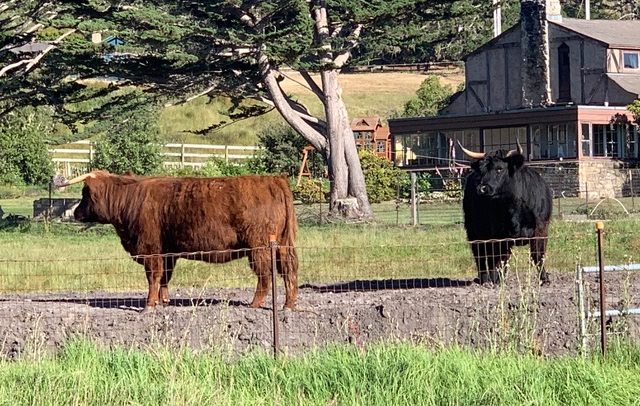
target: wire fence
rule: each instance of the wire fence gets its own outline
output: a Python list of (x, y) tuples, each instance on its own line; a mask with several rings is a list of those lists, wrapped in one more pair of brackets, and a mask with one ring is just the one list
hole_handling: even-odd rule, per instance
[[(640, 168), (608, 168), (599, 172), (584, 170), (570, 163), (562, 164), (531, 165), (532, 168), (540, 173), (551, 188), (553, 201), (553, 218), (578, 221), (602, 219), (640, 218)], [(383, 202), (373, 204), (376, 222), (397, 225), (446, 225), (463, 223), (462, 202), (466, 177), (466, 173), (452, 172), (445, 169), (436, 171), (419, 173), (413, 200), (410, 190), (411, 186), (403, 179), (391, 187), (395, 190), (395, 197)], [(297, 210), (300, 222), (304, 224), (319, 224), (328, 222), (329, 203), (325, 200), (299, 204)]]
[[(270, 289), (260, 308), (251, 308), (260, 280), (251, 270), (251, 250), (162, 255), (163, 266), (176, 265), (168, 285), (168, 303), (163, 303), (162, 287), (169, 277), (165, 271), (157, 287), (160, 291), (155, 310), (142, 311), (149, 303), (149, 284), (144, 269), (148, 257), (72, 258), (61, 251), (57, 258), (13, 259), (5, 253), (0, 261), (0, 333), (3, 355), (12, 359), (36, 351), (54, 349), (69, 339), (80, 335), (111, 345), (149, 346), (157, 344), (199, 349), (224, 348), (238, 354), (256, 348), (294, 353), (331, 344), (349, 343), (363, 347), (373, 342), (396, 340), (422, 343), (433, 346), (458, 345), (497, 350), (511, 349), (539, 354), (563, 354), (579, 352), (583, 337), (579, 307), (582, 302), (588, 311), (597, 303), (597, 292), (592, 275), (584, 276), (584, 301), (577, 299), (576, 268), (597, 263), (594, 233), (575, 232), (569, 236), (550, 235), (543, 267), (550, 273), (550, 283), (541, 285), (539, 264), (531, 260), (530, 244), (523, 240), (473, 242), (482, 248), (475, 250), (456, 233), (439, 235), (432, 241), (408, 241), (403, 245), (349, 246), (335, 244), (322, 247), (301, 246), (296, 249), (299, 260), (297, 305), (295, 310), (283, 309), (286, 294), (281, 275), (276, 278), (275, 313)], [(626, 273), (607, 274), (607, 309), (628, 309), (640, 306), (640, 281)], [(618, 247), (628, 234), (611, 232), (604, 247), (609, 263), (623, 263), (629, 252)], [(638, 318), (626, 317), (607, 322), (609, 331), (637, 339), (640, 335)], [(478, 263), (485, 263), (485, 270), (498, 272), (504, 284), (478, 284)], [(586, 323), (589, 338), (596, 332), (592, 316)], [(275, 269), (282, 269), (277, 256), (271, 256)], [(227, 263), (209, 264), (218, 261), (239, 258)]]

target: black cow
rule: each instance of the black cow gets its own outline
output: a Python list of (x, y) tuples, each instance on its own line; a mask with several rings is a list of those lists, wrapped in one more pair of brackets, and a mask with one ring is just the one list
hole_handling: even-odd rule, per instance
[(489, 154), (470, 151), (460, 145), (463, 151), (472, 158), (471, 171), (466, 180), (463, 201), (464, 221), (468, 240), (471, 245), (477, 268), (480, 283), (490, 282), (499, 283), (501, 279), (500, 272), (507, 263), (514, 245), (530, 245), (530, 256), (539, 273), (541, 284), (547, 284), (549, 279), (544, 267), (544, 261), (548, 232), (548, 227), (552, 212), (552, 193), (548, 185), (538, 173), (525, 165), (521, 147), (519, 143), (516, 150), (499, 150)]

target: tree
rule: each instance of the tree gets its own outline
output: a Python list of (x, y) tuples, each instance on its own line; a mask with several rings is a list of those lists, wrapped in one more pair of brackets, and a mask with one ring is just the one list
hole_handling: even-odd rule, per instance
[(403, 117), (428, 116), (433, 116), (438, 114), (438, 112), (448, 104), (450, 99), (453, 94), (453, 90), (450, 86), (442, 85), (438, 77), (433, 75), (428, 77), (421, 84), (419, 88), (416, 92), (416, 97), (408, 101), (404, 106)]
[[(71, 125), (91, 120), (83, 117), (114, 105), (112, 101), (91, 111), (70, 111), (63, 108), (65, 104), (80, 97), (89, 97), (77, 79), (99, 76), (117, 76), (121, 81), (94, 93), (99, 94), (114, 94), (114, 88), (123, 84), (138, 85), (171, 103), (206, 94), (226, 94), (236, 101), (234, 115), (243, 116), (259, 114), (274, 105), (288, 124), (326, 157), (331, 181), (330, 205), (335, 215), (338, 200), (352, 196), (360, 203), (356, 215), (366, 218), (372, 215), (364, 180), (338, 78), (341, 71), (351, 63), (370, 61), (430, 60), (460, 54), (465, 44), (486, 35), (490, 30), (486, 22), (491, 12), (491, 3), (469, 0), (374, 0), (366, 2), (351, 0), (282, 0), (276, 1), (238, 0), (162, 1), (140, 0), (135, 2), (109, 1), (63, 1), (53, 2), (30, 1), (28, 13), (17, 1), (9, 2), (4, 13), (20, 13), (43, 28), (2, 38), (16, 44), (35, 38), (57, 41), (54, 49), (38, 61), (37, 67), (5, 52), (1, 54), (5, 67), (12, 66), (13, 95), (28, 92), (56, 105), (61, 116)], [(291, 67), (298, 71), (311, 92), (320, 100), (324, 108), (321, 118), (313, 116), (307, 108), (284, 93), (280, 85), (283, 67)], [(124, 40), (124, 44), (115, 46), (90, 41), (92, 33), (117, 36)], [(264, 105), (243, 105), (240, 101), (248, 97), (262, 100)]]
[(96, 168), (108, 170), (110, 172), (120, 174), (130, 171), (139, 175), (146, 175), (157, 173), (162, 165), (162, 158), (159, 140), (159, 129), (157, 125), (157, 112), (150, 103), (147, 109), (137, 109), (129, 112), (123, 111), (115, 120), (111, 121), (113, 125), (100, 136), (96, 146), (96, 155), (93, 164)]
[(628, 110), (633, 114), (633, 118), (636, 124), (640, 126), (640, 99), (636, 99), (631, 104), (627, 106), (627, 110)]
[(53, 128), (50, 111), (45, 108), (22, 107), (11, 112), (0, 118), (0, 183), (17, 184), (45, 184), (50, 180), (53, 170), (46, 143), (47, 137), (51, 135)]

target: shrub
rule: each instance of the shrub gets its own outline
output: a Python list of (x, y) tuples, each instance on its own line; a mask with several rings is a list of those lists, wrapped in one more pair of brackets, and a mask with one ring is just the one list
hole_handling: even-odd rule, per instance
[[(427, 172), (418, 172), (416, 175), (416, 193), (422, 194), (424, 195), (430, 192), (432, 185), (431, 179), (431, 175)], [(411, 181), (409, 172), (404, 172), (400, 177), (399, 193), (401, 198), (410, 198), (411, 194)]]
[(631, 104), (627, 105), (627, 108), (633, 115), (635, 123), (640, 123), (640, 99), (636, 99)]
[(47, 184), (53, 173), (52, 163), (47, 150), (47, 140), (53, 131), (52, 117), (50, 111), (46, 108), (25, 107), (9, 113), (0, 119), (0, 182), (12, 185), (27, 184)]
[[(258, 135), (259, 141), (259, 145), (264, 148), (255, 159), (252, 165), (264, 172), (277, 174), (281, 173), (285, 173), (289, 176), (297, 176), (300, 169), (302, 153), (305, 146), (310, 145), (307, 141), (290, 127), (286, 126), (279, 126), (277, 127), (268, 129)], [(310, 153), (308, 166), (316, 176), (320, 176), (324, 171), (324, 160), (320, 153)]]
[(447, 105), (453, 93), (453, 89), (449, 86), (442, 85), (438, 76), (428, 76), (421, 84), (419, 88), (416, 92), (416, 97), (410, 100), (405, 104), (402, 116), (406, 117), (419, 116), (432, 116), (437, 115), (439, 111)]
[(210, 158), (201, 168), (188, 167), (178, 168), (174, 168), (164, 171), (167, 174), (171, 176), (194, 176), (209, 177), (232, 176), (237, 176), (257, 173), (251, 162), (242, 162), (238, 163), (232, 162), (227, 162), (223, 159), (219, 158)]
[(328, 190), (328, 186), (322, 180), (318, 179), (301, 178), (299, 186), (294, 187), (293, 190), (294, 198), (305, 204), (309, 204), (323, 202), (325, 201), (325, 194)]
[(358, 153), (365, 178), (365, 182), (368, 195), (370, 202), (375, 203), (393, 199), (396, 195), (397, 186), (399, 181), (403, 175), (402, 171), (394, 167), (393, 163), (384, 158), (379, 157), (370, 151), (364, 150), (360, 150)]
[(122, 110), (120, 119), (113, 122), (112, 128), (100, 138), (96, 145), (96, 153), (94, 163), (95, 167), (114, 173), (123, 173), (129, 170), (140, 175), (146, 175), (159, 172), (161, 168), (162, 162), (157, 113), (150, 104), (128, 112)]

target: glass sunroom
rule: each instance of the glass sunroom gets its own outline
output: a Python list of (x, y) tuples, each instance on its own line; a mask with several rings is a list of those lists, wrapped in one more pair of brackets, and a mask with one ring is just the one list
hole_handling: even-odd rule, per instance
[(458, 140), (468, 149), (487, 152), (499, 149), (514, 149), (518, 139), (523, 147), (528, 161), (542, 161), (596, 159), (602, 158), (632, 160), (639, 159), (638, 142), (638, 132), (631, 113), (623, 107), (577, 106), (564, 106), (537, 109), (515, 110), (506, 112), (459, 116), (445, 116), (425, 118), (405, 118), (389, 120), (393, 146), (392, 157), (397, 166), (405, 169), (438, 167), (453, 159), (464, 162), (466, 158), (457, 144)]

